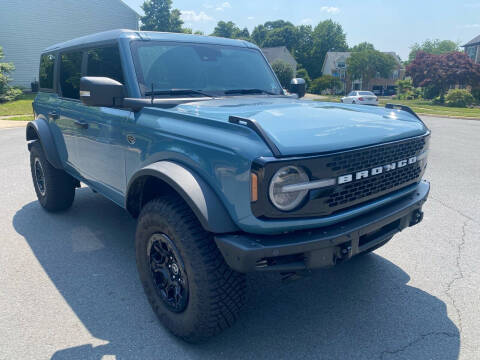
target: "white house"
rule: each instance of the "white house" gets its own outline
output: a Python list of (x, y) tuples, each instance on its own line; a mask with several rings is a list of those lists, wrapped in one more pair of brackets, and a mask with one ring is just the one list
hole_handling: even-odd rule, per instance
[(30, 88), (30, 84), (38, 78), (38, 68), (41, 51), (50, 45), (97, 32), (121, 28), (138, 30), (139, 15), (121, 0), (0, 0), (0, 45), (3, 49), (5, 57), (2, 61), (13, 62), (16, 68), (11, 76), (13, 85)]

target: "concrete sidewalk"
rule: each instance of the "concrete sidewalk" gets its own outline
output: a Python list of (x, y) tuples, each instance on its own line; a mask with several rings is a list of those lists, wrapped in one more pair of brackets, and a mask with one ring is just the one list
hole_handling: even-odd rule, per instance
[(6, 120), (0, 119), (0, 129), (7, 128), (24, 127), (29, 122), (27, 121), (20, 121)]

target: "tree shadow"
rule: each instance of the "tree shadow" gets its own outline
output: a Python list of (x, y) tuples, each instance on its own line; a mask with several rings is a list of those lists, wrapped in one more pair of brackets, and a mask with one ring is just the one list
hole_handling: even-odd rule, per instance
[(277, 274), (249, 274), (246, 308), (235, 326), (208, 342), (200, 345), (187, 344), (169, 334), (158, 322), (145, 298), (136, 270), (134, 251), (135, 222), (123, 209), (82, 187), (77, 191), (75, 203), (70, 211), (60, 214), (49, 214), (42, 210), (36, 201), (26, 205), (15, 214), (13, 224), (17, 232), (24, 237), (53, 283), (86, 328), (94, 337), (107, 341), (106, 345), (94, 346), (90, 344), (59, 350), (53, 355), (53, 359), (100, 359), (105, 355), (115, 355), (117, 359), (201, 358), (216, 359), (258, 358), (265, 359), (293, 358), (370, 359), (413, 358), (458, 359), (460, 344), (458, 329), (447, 316), (445, 304), (437, 298), (419, 289), (406, 285), (410, 278), (404, 271), (386, 259), (374, 254), (364, 256), (332, 269), (313, 272), (312, 276), (290, 283), (282, 283)]

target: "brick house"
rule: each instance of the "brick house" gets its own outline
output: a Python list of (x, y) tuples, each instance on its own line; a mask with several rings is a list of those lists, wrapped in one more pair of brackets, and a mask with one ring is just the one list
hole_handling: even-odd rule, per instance
[(342, 80), (343, 84), (341, 88), (335, 89), (338, 94), (346, 93), (352, 90), (367, 90), (372, 91), (379, 95), (391, 95), (395, 93), (396, 85), (396, 81), (405, 77), (405, 68), (397, 54), (393, 52), (386, 52), (394, 57), (396, 61), (396, 65), (390, 76), (387, 78), (376, 77), (370, 80), (368, 84), (364, 84), (361, 79), (352, 81), (348, 75), (347, 60), (351, 53), (352, 52), (327, 52), (322, 68), (322, 75), (331, 75), (339, 78)]

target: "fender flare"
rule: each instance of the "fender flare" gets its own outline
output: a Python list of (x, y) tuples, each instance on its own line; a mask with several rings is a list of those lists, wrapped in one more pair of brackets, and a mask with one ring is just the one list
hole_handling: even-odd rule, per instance
[(139, 210), (132, 209), (132, 197), (139, 196), (139, 186), (142, 186), (142, 178), (154, 177), (162, 181), (171, 187), (176, 193), (182, 197), (192, 210), (205, 230), (214, 233), (222, 233), (235, 232), (239, 230), (231, 218), (223, 203), (208, 184), (197, 174), (178, 164), (170, 161), (159, 161), (142, 168), (135, 173), (128, 182), (125, 200), (125, 208), (134, 216), (138, 214)]
[[(26, 140), (29, 141), (39, 140), (45, 155), (49, 163), (54, 167), (58, 169), (63, 169), (62, 163), (58, 154), (54, 140), (47, 122), (43, 119), (40, 118), (35, 120), (28, 123), (26, 129)], [(29, 143), (28, 148), (31, 149), (31, 143)]]

